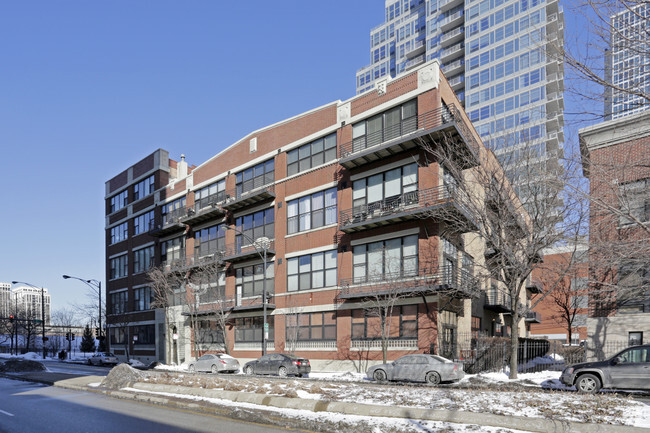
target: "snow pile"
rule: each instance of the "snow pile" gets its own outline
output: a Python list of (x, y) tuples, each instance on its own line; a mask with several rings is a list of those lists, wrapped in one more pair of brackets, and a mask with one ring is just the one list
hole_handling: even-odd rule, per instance
[(100, 384), (109, 389), (115, 389), (115, 390), (130, 386), (138, 381), (142, 381), (145, 375), (141, 372), (124, 363), (122, 363), (113, 368)]
[(11, 358), (13, 359), (9, 359), (2, 364), (0, 364), (0, 372), (6, 372), (17, 373), (26, 372), (45, 371), (46, 369), (44, 365), (40, 362), (35, 361), (27, 359)]

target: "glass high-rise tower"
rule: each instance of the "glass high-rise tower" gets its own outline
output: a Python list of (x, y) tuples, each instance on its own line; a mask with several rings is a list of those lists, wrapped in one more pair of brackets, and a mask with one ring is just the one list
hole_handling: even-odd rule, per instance
[(563, 11), (556, 0), (385, 0), (385, 22), (370, 31), (371, 52), (369, 65), (357, 71), (357, 93), (368, 91), (387, 78), (396, 76), (432, 59), (438, 59), (446, 77), (487, 146), (495, 151), (523, 199), (527, 196), (531, 176), (526, 176), (527, 182), (519, 181), (522, 164), (518, 163), (525, 157), (528, 165), (538, 165), (543, 167), (540, 173), (553, 172), (563, 148), (564, 72), (562, 62), (554, 55), (563, 44)]

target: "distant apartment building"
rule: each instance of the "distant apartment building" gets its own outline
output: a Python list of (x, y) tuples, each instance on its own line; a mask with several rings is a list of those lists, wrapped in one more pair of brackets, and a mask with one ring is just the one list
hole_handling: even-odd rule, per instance
[(525, 201), (536, 186), (529, 172), (522, 174), (522, 167), (527, 166), (553, 177), (559, 169), (558, 159), (563, 155), (564, 65), (552, 55), (563, 43), (563, 12), (558, 0), (443, 0), (438, 2), (429, 0), (385, 0), (385, 22), (370, 31), (370, 64), (356, 72), (357, 94), (385, 85), (386, 80), (407, 72), (432, 59), (439, 59), (445, 76), (464, 107), (470, 119), (486, 146), (494, 151), (506, 170), (520, 197)]
[(606, 78), (610, 81), (612, 86), (606, 89), (605, 112), (606, 120), (616, 119), (646, 110), (650, 105), (647, 98), (650, 93), (650, 71), (648, 67), (650, 63), (650, 36), (648, 32), (648, 24), (650, 20), (650, 4), (645, 1), (611, 16), (610, 48), (606, 60)]
[[(144, 361), (186, 362), (206, 352), (228, 352), (240, 359), (258, 358), (265, 348), (270, 352), (290, 351), (309, 358), (315, 368), (351, 368), (358, 359), (381, 360), (380, 317), (370, 312), (374, 302), (396, 294), (387, 345), (391, 360), (405, 353), (430, 352), (456, 357), (455, 345), (460, 334), (506, 335), (510, 326), (509, 301), (500, 285), (475, 277), (475, 263), (485, 263), (486, 245), (475, 240), (476, 233), (445, 232), (445, 214), (472, 221), (472, 215), (464, 211), (463, 198), (450, 171), (424, 150), (422, 143), (436, 144), (444, 136), (455, 137), (454, 156), (467, 158), (467, 172), (486, 162), (499, 171), (494, 155), (486, 150), (435, 60), (389, 82), (379, 91), (366, 92), (345, 101), (336, 101), (253, 132), (195, 168), (170, 159), (167, 151), (158, 150), (106, 182), (107, 318), (111, 348), (121, 358), (128, 354)], [(162, 280), (148, 280), (146, 272), (154, 267), (162, 272)], [(165, 295), (162, 301), (154, 295), (162, 290)]]
[(0, 282), (0, 317), (5, 318), (12, 314), (13, 308), (11, 292), (11, 283)]
[(51, 312), (50, 309), (50, 296), (47, 288), (37, 288), (19, 285), (10, 292), (14, 302), (13, 309), (9, 308), (13, 313), (18, 319), (43, 320), (43, 311), (46, 325), (50, 323)]
[(650, 110), (594, 125), (580, 130), (580, 141), (583, 158), (583, 171), (590, 181), (591, 206), (589, 245), (590, 297), (590, 314), (587, 320), (588, 339), (596, 345), (612, 342), (634, 344), (647, 343), (650, 336), (650, 239), (647, 228), (650, 221)]

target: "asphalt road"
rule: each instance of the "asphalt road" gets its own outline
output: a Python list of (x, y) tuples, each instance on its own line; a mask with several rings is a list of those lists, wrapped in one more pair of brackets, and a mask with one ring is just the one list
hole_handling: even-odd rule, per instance
[(44, 361), (40, 360), (50, 372), (63, 373), (79, 375), (85, 375), (106, 376), (111, 370), (112, 366), (93, 366), (85, 364), (79, 364), (67, 363), (56, 361)]
[(154, 432), (158, 433), (175, 432), (251, 433), (286, 432), (287, 430), (254, 423), (237, 421), (222, 417), (163, 407), (126, 400), (113, 399), (98, 393), (76, 391), (26, 382), (0, 378), (0, 433), (31, 433), (110, 432), (131, 433)]

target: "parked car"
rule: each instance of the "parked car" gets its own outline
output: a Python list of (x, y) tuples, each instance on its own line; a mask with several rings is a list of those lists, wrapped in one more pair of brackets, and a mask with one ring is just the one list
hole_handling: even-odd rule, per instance
[(568, 386), (575, 386), (579, 392), (588, 393), (596, 393), (602, 388), (632, 390), (650, 390), (650, 345), (642, 345), (628, 348), (618, 353), (608, 360), (596, 362), (579, 363), (564, 369), (560, 378), (561, 382)]
[(236, 359), (229, 355), (221, 353), (215, 354), (206, 354), (202, 356), (197, 360), (189, 364), (189, 372), (195, 372), (204, 371), (213, 373), (224, 372), (234, 373), (239, 371), (240, 365)]
[(251, 361), (245, 364), (243, 370), (247, 375), (256, 374), (276, 374), (282, 377), (293, 375), (300, 377), (304, 375), (309, 374), (311, 370), (310, 361), (304, 358), (298, 357), (292, 354), (282, 353), (274, 353), (265, 355), (256, 360)]
[(443, 357), (437, 355), (419, 354), (414, 354), (401, 357), (391, 363), (377, 365), (372, 367), (367, 370), (367, 378), (378, 381), (410, 381), (425, 382), (436, 385), (442, 382), (458, 381), (464, 377), (463, 365), (460, 363), (453, 362)]
[(113, 353), (107, 352), (101, 352), (99, 353), (94, 353), (87, 361), (89, 365), (117, 365), (119, 362), (117, 358)]

